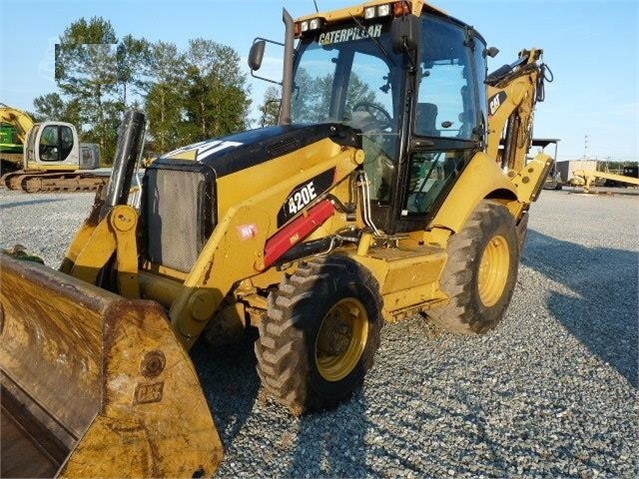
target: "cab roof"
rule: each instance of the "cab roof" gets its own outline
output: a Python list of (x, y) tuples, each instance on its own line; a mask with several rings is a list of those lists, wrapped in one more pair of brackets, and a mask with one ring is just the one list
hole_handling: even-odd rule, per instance
[[(368, 7), (382, 5), (393, 5), (400, 2), (400, 0), (371, 0), (367, 2), (340, 9), (314, 13), (298, 17), (294, 22), (300, 22), (317, 18), (323, 19), (324, 26), (333, 24), (348, 20), (354, 17), (359, 17), (363, 18), (365, 9)], [(401, 0), (404, 3), (408, 4), (413, 15), (419, 16), (424, 13), (428, 12), (447, 19), (459, 25), (472, 28), (472, 26), (451, 16), (445, 11), (433, 5), (422, 0)], [(480, 38), (480, 33), (475, 31)]]
[[(301, 21), (316, 18), (322, 18), (327, 22), (331, 23), (346, 20), (351, 18), (351, 16), (360, 17), (364, 15), (365, 8), (373, 6), (398, 3), (398, 1), (388, 0), (374, 0), (345, 8), (322, 12), (318, 12), (300, 17), (295, 21)], [(434, 11), (445, 16), (449, 16), (445, 11), (438, 8), (421, 0), (413, 0), (405, 2), (410, 5), (412, 14), (419, 16), (423, 11), (428, 10)]]

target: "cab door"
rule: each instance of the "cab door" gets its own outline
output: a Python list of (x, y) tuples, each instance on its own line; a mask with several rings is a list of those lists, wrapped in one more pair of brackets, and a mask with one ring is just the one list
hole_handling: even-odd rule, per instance
[(422, 18), (421, 43), (417, 53), (419, 68), (415, 79), (416, 85), (410, 115), (411, 123), (406, 152), (401, 163), (402, 169), (396, 190), (398, 194), (395, 200), (395, 232), (403, 232), (425, 229), (443, 202), (459, 176), (474, 155), (483, 149), (486, 132), (486, 104), (483, 80), (486, 74), (485, 45), (481, 37), (468, 27), (446, 18), (427, 15)]

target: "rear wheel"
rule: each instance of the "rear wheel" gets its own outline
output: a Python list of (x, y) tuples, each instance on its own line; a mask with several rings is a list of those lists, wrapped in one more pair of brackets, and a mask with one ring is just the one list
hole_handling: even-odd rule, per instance
[(520, 241), (514, 219), (505, 206), (491, 201), (483, 201), (477, 208), (462, 231), (450, 238), (448, 248), (448, 262), (444, 270), (441, 281), (442, 288), (450, 297), (450, 302), (447, 306), (429, 311), (428, 315), (434, 322), (448, 330), (469, 334), (482, 334), (495, 327), (503, 317), (510, 302), (516, 282), (520, 253)]
[(277, 292), (269, 296), (269, 312), (260, 325), (260, 335), (255, 347), (258, 364), (257, 369), (265, 390), (277, 400), (289, 407), (294, 414), (333, 408), (346, 399), (362, 384), (365, 374), (372, 366), (375, 353), (379, 346), (382, 323), (382, 302), (377, 282), (370, 273), (353, 260), (341, 255), (303, 263), (294, 275), (283, 280)]

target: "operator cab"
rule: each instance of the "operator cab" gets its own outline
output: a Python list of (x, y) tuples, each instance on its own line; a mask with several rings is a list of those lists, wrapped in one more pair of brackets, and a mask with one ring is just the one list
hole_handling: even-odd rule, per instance
[(486, 96), (484, 82), (486, 75), (485, 41), (470, 27), (426, 5), (420, 17), (410, 14), (402, 3), (383, 5), (378, 3), (363, 10), (370, 12), (359, 17), (349, 14), (331, 21), (318, 14), (318, 19), (303, 20), (296, 25), (297, 44), (293, 60), (290, 114), (291, 124), (343, 123), (360, 131), (365, 158), (363, 168), (367, 175), (373, 222), (388, 234), (426, 228), (459, 175), (475, 153), (483, 149), (486, 132)]

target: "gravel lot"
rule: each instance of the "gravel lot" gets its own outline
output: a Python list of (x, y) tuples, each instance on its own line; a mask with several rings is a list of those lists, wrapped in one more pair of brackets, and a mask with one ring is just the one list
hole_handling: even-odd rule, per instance
[[(614, 195), (583, 195), (568, 191), (544, 191), (532, 209), (527, 246), (524, 251), (516, 292), (506, 318), (495, 331), (478, 338), (457, 337), (434, 329), (419, 318), (384, 327), (381, 347), (361, 393), (335, 411), (296, 419), (260, 393), (251, 340), (223, 356), (198, 345), (192, 352), (226, 449), (219, 477), (514, 477), (637, 478), (638, 413), (638, 313), (639, 191), (619, 189)], [(90, 210), (91, 193), (30, 195), (0, 190), (0, 245), (5, 248), (19, 243), (57, 267), (75, 230)]]

